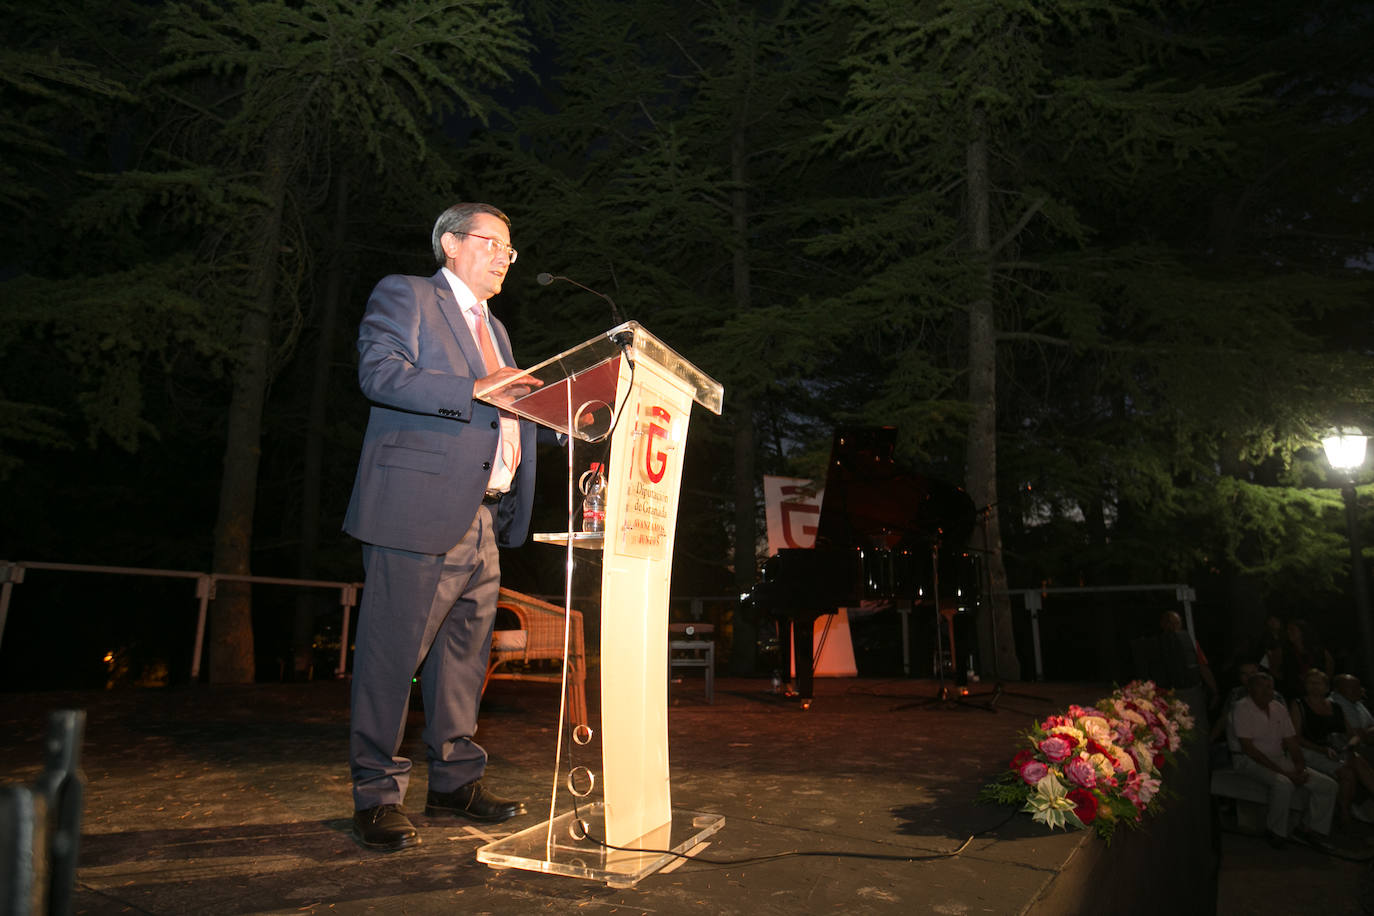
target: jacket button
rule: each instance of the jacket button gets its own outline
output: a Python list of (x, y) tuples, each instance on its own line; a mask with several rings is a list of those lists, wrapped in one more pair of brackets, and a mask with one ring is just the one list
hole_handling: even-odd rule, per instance
[(483, 463), (483, 470), (490, 470), (492, 466), (491, 462), (488, 461)]
[(499, 423), (497, 421), (493, 421), (491, 424), (491, 428), (493, 429), (497, 429), (499, 427)]

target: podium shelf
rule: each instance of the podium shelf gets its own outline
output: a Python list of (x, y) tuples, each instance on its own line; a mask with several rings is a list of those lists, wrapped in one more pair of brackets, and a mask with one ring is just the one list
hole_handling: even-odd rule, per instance
[[(592, 549), (604, 549), (604, 532), (579, 532), (572, 532), (572, 543), (575, 548)], [(567, 532), (538, 532), (533, 535), (533, 540), (537, 543), (545, 543), (560, 546), (567, 546), (569, 536)]]

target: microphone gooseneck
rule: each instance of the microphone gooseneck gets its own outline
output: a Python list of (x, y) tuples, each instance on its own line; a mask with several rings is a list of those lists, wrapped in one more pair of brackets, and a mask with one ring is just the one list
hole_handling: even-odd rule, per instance
[(569, 277), (558, 275), (553, 275), (547, 272), (541, 272), (536, 277), (536, 281), (541, 285), (546, 286), (556, 280), (566, 282), (601, 298), (609, 304), (616, 325), (623, 324), (625, 320), (613, 299), (608, 295), (587, 286)]

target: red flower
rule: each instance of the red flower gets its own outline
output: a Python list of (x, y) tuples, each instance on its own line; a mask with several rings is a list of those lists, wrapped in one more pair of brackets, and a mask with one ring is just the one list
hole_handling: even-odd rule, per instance
[(1078, 788), (1067, 792), (1067, 798), (1073, 802), (1075, 807), (1074, 813), (1084, 825), (1089, 825), (1095, 820), (1098, 808), (1098, 803), (1094, 795), (1086, 789)]
[(1010, 762), (1009, 767), (1011, 770), (1019, 772), (1024, 764), (1035, 758), (1033, 752), (1027, 749), (1022, 749), (1016, 753)]
[(1153, 758), (1153, 764), (1156, 770), (1162, 769), (1166, 761), (1163, 754), (1156, 754)]

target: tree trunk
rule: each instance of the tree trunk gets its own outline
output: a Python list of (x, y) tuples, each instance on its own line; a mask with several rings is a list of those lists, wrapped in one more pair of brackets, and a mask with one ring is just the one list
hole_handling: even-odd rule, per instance
[[(739, 393), (737, 399), (733, 460), (734, 468), (735, 524), (734, 561), (735, 584), (741, 594), (755, 585), (757, 528), (756, 523), (755, 486), (756, 475), (753, 406), (749, 394)], [(732, 268), (733, 294), (737, 314), (744, 314), (751, 308), (752, 281), (747, 246), (748, 233), (747, 140), (743, 130), (737, 130), (733, 137), (731, 152), (732, 183), (731, 204), (732, 227), (735, 243)], [(737, 675), (748, 675), (754, 673), (758, 636), (757, 621), (736, 613), (733, 627), (731, 649), (731, 672)]]
[[(342, 292), (345, 260), (343, 254), (347, 240), (346, 221), (348, 209), (348, 172), (342, 166), (335, 189), (335, 211), (331, 226), (330, 257), (319, 304), (318, 335), (306, 424), (297, 569), (299, 578), (310, 579), (317, 577), (316, 555), (319, 545), (325, 422), (327, 415), (329, 380), (339, 302)], [(313, 644), (317, 614), (325, 602), (320, 592), (301, 587), (296, 598), (292, 635), (293, 678), (297, 680), (309, 680), (314, 664)]]
[[(246, 278), (252, 293), (241, 323), (227, 431), (218, 515), (214, 532), (213, 572), (223, 574), (250, 575), (253, 528), (264, 400), (268, 384), (275, 283), (285, 192), (287, 166), (282, 131), (277, 132), (268, 148), (263, 187), (266, 204)], [(255, 676), (251, 589), (247, 583), (219, 582), (211, 609), (209, 678), (212, 683), (251, 683)]]
[[(733, 550), (734, 578), (738, 593), (743, 594), (756, 585), (756, 552), (757, 530), (754, 480), (756, 472), (754, 427), (751, 400), (745, 395), (735, 399), (734, 414), (736, 418), (733, 441), (735, 532)], [(755, 674), (758, 639), (758, 620), (737, 611), (734, 617), (731, 648), (731, 672), (739, 677)]]
[(990, 260), (990, 184), (985, 126), (981, 114), (974, 114), (973, 136), (967, 148), (968, 216), (972, 255), (980, 265), (980, 291), (969, 306), (969, 398), (972, 409), (967, 441), (967, 467), (969, 492), (978, 510), (987, 588), (984, 611), (979, 622), (983, 664), (991, 660), (997, 679), (1019, 680), (1021, 670), (1016, 655), (998, 512), (996, 435), (997, 423), (996, 386), (997, 346)]

